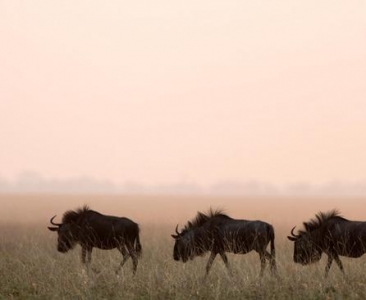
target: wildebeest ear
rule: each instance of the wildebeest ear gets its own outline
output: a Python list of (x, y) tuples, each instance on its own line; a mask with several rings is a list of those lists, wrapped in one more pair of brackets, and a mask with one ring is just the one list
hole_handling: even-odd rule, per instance
[(291, 236), (287, 236), (287, 238), (291, 241), (296, 241), (297, 238)]
[(49, 227), (47, 228), (51, 231), (57, 231), (58, 229), (58, 227)]
[(171, 236), (175, 239), (176, 239), (180, 236), (172, 234)]

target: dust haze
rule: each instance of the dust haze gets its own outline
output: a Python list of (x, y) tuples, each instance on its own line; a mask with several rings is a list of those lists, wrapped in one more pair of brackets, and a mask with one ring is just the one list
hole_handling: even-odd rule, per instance
[(172, 226), (172, 231), (177, 223), (182, 226), (196, 215), (197, 211), (207, 211), (210, 207), (222, 209), (231, 217), (241, 219), (259, 219), (271, 223), (278, 229), (287, 231), (294, 226), (301, 226), (302, 222), (312, 218), (317, 212), (338, 209), (344, 217), (355, 220), (364, 220), (365, 218), (360, 208), (364, 202), (365, 198), (315, 197), (261, 197), (223, 196), (151, 195), (40, 195), (33, 194), (31, 195), (0, 195), (1, 210), (0, 217), (0, 225), (13, 224), (36, 224), (47, 226), (51, 217), (57, 215), (56, 221), (60, 221), (64, 212), (71, 209), (75, 209), (83, 205), (88, 205), (93, 209), (104, 214), (129, 217), (141, 225), (142, 231), (145, 226), (153, 225), (157, 226), (164, 225)]

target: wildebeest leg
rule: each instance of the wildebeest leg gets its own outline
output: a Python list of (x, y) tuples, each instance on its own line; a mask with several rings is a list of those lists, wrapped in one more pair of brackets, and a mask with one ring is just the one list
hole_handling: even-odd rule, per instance
[(82, 247), (81, 255), (81, 259), (82, 263), (88, 267), (89, 263), (90, 265), (91, 259), (91, 249), (89, 249), (86, 247)]
[(130, 255), (126, 250), (124, 247), (121, 247), (117, 249), (121, 252), (121, 253), (123, 257), (123, 259), (119, 266), (116, 270), (116, 274), (118, 274), (118, 273), (129, 258), (130, 256)]
[(344, 276), (345, 274), (344, 270), (343, 265), (338, 255), (337, 254), (334, 258), (338, 266), (343, 274)]
[(328, 255), (328, 259), (327, 264), (325, 270), (325, 278), (329, 277), (328, 276), (329, 271), (332, 263), (333, 261), (333, 257), (332, 255)]
[(133, 274), (135, 274), (137, 269), (138, 261), (138, 256), (133, 246), (133, 245), (129, 246), (128, 247), (128, 251), (132, 259), (133, 265)]
[(81, 253), (81, 260), (84, 265), (86, 264), (86, 257), (87, 249), (83, 247), (82, 246)]
[(263, 276), (266, 265), (266, 257), (265, 253), (260, 252), (259, 254), (261, 263), (260, 277), (262, 277)]
[(274, 255), (272, 255), (267, 251), (265, 251), (265, 257), (269, 260), (272, 274), (279, 276), (278, 275), (277, 270), (275, 257), (272, 256)]
[(207, 276), (210, 270), (214, 260), (217, 254), (218, 253), (212, 252), (211, 253), (211, 254), (207, 263), (206, 268), (206, 276)]
[(123, 259), (116, 271), (117, 275), (118, 273), (129, 258), (130, 256), (131, 255), (127, 254), (123, 256)]
[(91, 265), (89, 264), (91, 264), (91, 260), (92, 248), (91, 249), (87, 249), (87, 264)]
[(138, 262), (138, 257), (136, 253), (134, 252), (132, 256), (133, 268), (133, 274), (135, 274), (137, 270)]
[(82, 263), (86, 266), (87, 272), (89, 272), (89, 270), (91, 262), (91, 255), (92, 249), (87, 248), (82, 246), (81, 255), (81, 259)]
[(230, 265), (228, 261), (227, 255), (223, 252), (221, 253), (220, 254), (220, 255), (225, 264), (225, 265), (228, 270), (230, 275), (232, 276), (232, 270)]

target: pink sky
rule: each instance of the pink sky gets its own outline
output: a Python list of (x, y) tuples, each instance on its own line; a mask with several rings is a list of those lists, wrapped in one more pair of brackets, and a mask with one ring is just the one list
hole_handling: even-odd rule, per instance
[(184, 180), (206, 185), (222, 180), (242, 180), (257, 179), (279, 184), (301, 181), (321, 183), (333, 180), (350, 181), (366, 181), (366, 4), (360, 1), (228, 1), (14, 1), (0, 1), (0, 177), (13, 179), (24, 170), (34, 170), (47, 177), (65, 178), (84, 175), (113, 180), (117, 182), (136, 181), (148, 184), (169, 183)]

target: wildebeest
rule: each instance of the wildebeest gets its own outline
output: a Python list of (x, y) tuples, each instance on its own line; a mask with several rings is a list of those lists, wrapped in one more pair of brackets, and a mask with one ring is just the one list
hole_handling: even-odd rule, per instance
[(47, 227), (52, 231), (57, 231), (58, 235), (58, 251), (64, 253), (73, 248), (78, 244), (81, 246), (81, 261), (89, 267), (91, 260), (91, 255), (93, 247), (104, 249), (110, 249), (117, 248), (124, 257), (118, 268), (117, 272), (121, 269), (130, 256), (133, 262), (133, 271), (135, 274), (138, 263), (138, 259), (141, 253), (142, 249), (139, 238), (139, 225), (128, 218), (104, 215), (95, 211), (91, 210), (87, 205), (74, 211), (71, 210), (64, 213), (61, 224), (53, 223), (55, 216), (50, 219), (50, 223), (56, 227)]
[[(263, 276), (267, 258), (270, 262), (272, 273), (276, 273), (275, 248), (274, 240), (275, 238), (273, 226), (267, 223), (260, 221), (236, 220), (228, 216), (219, 210), (214, 211), (211, 209), (207, 214), (198, 212), (195, 218), (191, 221), (187, 223), (182, 232), (178, 233), (178, 224), (175, 230), (176, 234), (171, 235), (175, 240), (173, 256), (174, 260), (186, 262), (188, 259), (192, 259), (196, 256), (201, 256), (208, 252), (211, 252), (209, 259), (206, 266), (206, 275), (207, 275), (217, 254), (219, 254), (227, 267), (230, 270), (227, 257), (225, 252), (231, 252), (237, 254), (244, 254), (253, 250), (259, 253), (261, 265), (260, 275)], [(265, 250), (270, 242), (271, 253)]]
[(305, 265), (316, 262), (320, 260), (323, 252), (327, 254), (328, 258), (325, 270), (325, 277), (327, 277), (333, 260), (334, 260), (344, 275), (344, 269), (339, 256), (343, 256), (356, 258), (362, 256), (366, 251), (366, 222), (354, 221), (347, 220), (341, 216), (337, 210), (334, 210), (326, 213), (320, 212), (316, 214), (315, 218), (303, 223), (304, 229), (295, 234), (294, 232), (295, 226), (291, 231), (291, 236), (287, 236), (289, 240), (294, 241), (294, 254), (293, 258), (295, 263), (299, 263)]

